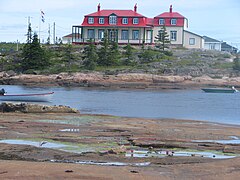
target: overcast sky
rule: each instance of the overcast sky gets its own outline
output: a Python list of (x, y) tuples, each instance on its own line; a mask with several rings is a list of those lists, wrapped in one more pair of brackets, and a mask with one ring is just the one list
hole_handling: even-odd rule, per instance
[[(0, 42), (17, 42), (15, 41), (26, 42), (26, 36), (28, 17), (29, 15), (32, 25), (32, 29), (38, 33), (40, 28), (40, 34), (42, 39), (47, 39), (49, 25), (52, 34), (54, 21), (56, 24), (56, 36), (61, 37), (67, 34), (70, 34), (72, 25), (79, 25), (82, 23), (84, 15), (89, 14), (96, 11), (98, 3), (101, 3), (101, 9), (132, 9), (136, 2), (138, 5), (138, 12), (147, 17), (153, 17), (169, 10), (169, 6), (173, 4), (173, 11), (178, 12), (189, 19), (189, 26), (188, 30), (195, 33), (208, 36), (220, 40), (226, 41), (230, 44), (240, 47), (240, 0), (124, 0), (47, 0), (0, 0)], [(40, 8), (45, 12), (45, 23), (41, 23), (40, 18)]]

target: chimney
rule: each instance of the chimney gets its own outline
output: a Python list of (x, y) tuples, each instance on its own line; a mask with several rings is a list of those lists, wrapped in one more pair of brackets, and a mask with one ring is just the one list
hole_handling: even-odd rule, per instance
[(100, 4), (100, 2), (97, 7), (98, 12), (99, 12), (101, 7)]
[(172, 5), (170, 5), (170, 13), (172, 13)]
[(134, 7), (134, 12), (137, 12), (137, 2)]

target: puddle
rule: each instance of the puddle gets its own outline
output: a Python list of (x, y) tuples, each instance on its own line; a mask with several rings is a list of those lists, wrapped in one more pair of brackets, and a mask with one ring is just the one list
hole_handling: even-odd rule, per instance
[(90, 165), (94, 165), (109, 166), (139, 166), (137, 167), (142, 166), (140, 167), (144, 166), (147, 166), (151, 164), (150, 162), (136, 163), (132, 163), (116, 162), (104, 162), (88, 161), (81, 161), (65, 160), (50, 160), (50, 162), (68, 163), (83, 164)]
[(41, 148), (48, 148), (55, 149), (67, 152), (82, 154), (81, 153), (91, 152), (95, 152), (106, 151), (112, 148), (117, 147), (117, 144), (111, 143), (107, 143), (89, 144), (82, 144), (78, 143), (78, 144), (63, 143), (48, 141), (44, 141), (40, 140), (38, 141), (28, 140), (23, 140), (10, 139), (6, 140), (0, 140), (0, 143), (14, 144), (19, 145), (29, 145)]
[(240, 144), (240, 139), (232, 139), (230, 140), (193, 140), (192, 142), (206, 143), (207, 142), (213, 143), (226, 144)]
[(167, 156), (187, 157), (188, 157), (192, 156), (208, 158), (221, 159), (233, 158), (237, 156), (235, 156), (229, 155), (217, 152), (213, 153), (214, 152), (198, 151), (180, 151), (182, 150), (176, 151), (166, 151), (168, 150), (162, 151), (158, 151), (150, 152), (146, 150), (135, 150), (131, 151), (133, 152), (129, 151), (126, 153), (126, 157), (136, 157), (140, 158), (153, 157), (163, 158)]
[(62, 129), (58, 131), (65, 132), (80, 132), (80, 129)]
[(231, 138), (237, 140), (240, 138), (236, 136), (228, 136)]
[(22, 140), (16, 140), (10, 139), (8, 140), (0, 140), (0, 143), (14, 144), (19, 145), (29, 145), (37, 147), (48, 148), (58, 149), (59, 148), (67, 147), (68, 146), (63, 144), (57, 143), (48, 142), (44, 141), (39, 141), (38, 143), (38, 141)]

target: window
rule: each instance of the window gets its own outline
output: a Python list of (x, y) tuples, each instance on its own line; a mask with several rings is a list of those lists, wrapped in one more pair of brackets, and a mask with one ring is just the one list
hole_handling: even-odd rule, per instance
[(94, 24), (94, 18), (93, 17), (89, 17), (88, 20), (88, 24)]
[(121, 39), (124, 40), (128, 40), (128, 30), (122, 30)]
[(189, 38), (189, 45), (195, 45), (195, 38)]
[(118, 16), (113, 15), (109, 16), (109, 24), (117, 24), (117, 17)]
[(214, 50), (215, 48), (215, 44), (210, 44), (210, 50)]
[(170, 37), (171, 41), (176, 41), (177, 39), (177, 31), (170, 31)]
[(88, 39), (94, 39), (95, 38), (94, 29), (88, 29)]
[(164, 37), (163, 30), (159, 30), (158, 32), (159, 36), (159, 39), (157, 40), (163, 41), (164, 39)]
[(123, 18), (122, 20), (122, 24), (128, 24), (128, 18)]
[(159, 19), (159, 25), (164, 25), (165, 24), (165, 20), (163, 19)]
[(98, 39), (100, 39), (100, 40), (104, 38), (104, 30), (103, 29), (99, 29), (98, 32)]
[(104, 18), (99, 18), (99, 24), (104, 24)]
[(132, 33), (132, 39), (134, 40), (138, 40), (139, 38), (139, 30), (133, 30)]
[(171, 25), (176, 25), (177, 23), (177, 19), (171, 19)]
[(137, 18), (133, 18), (133, 24), (139, 24), (139, 19)]

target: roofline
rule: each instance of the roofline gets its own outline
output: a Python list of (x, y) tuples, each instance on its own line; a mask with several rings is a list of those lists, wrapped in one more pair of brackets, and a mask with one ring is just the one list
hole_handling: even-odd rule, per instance
[(216, 41), (206, 41), (208, 42), (204, 41), (207, 43), (209, 42), (210, 43), (221, 43), (223, 42), (209, 37), (207, 36), (203, 36), (203, 39), (205, 37)]
[(184, 31), (189, 33), (200, 37), (203, 38), (203, 36), (197, 34), (186, 30), (184, 30)]
[[(147, 18), (148, 17), (142, 15), (140, 16), (116, 16), (119, 17), (143, 17)], [(108, 16), (94, 16), (86, 15), (83, 17), (110, 17)]]
[(71, 27), (92, 27), (107, 28), (111, 27), (120, 28), (147, 28), (145, 27), (149, 28), (147, 27), (151, 28), (152, 26), (153, 25), (143, 26), (109, 26), (111, 25), (107, 26), (89, 26), (81, 25), (78, 25), (74, 26)]

